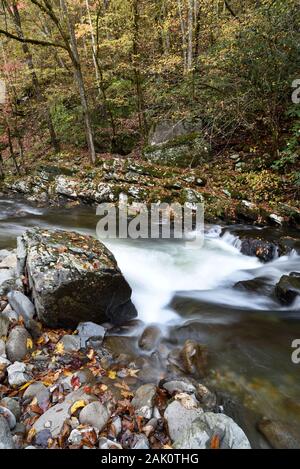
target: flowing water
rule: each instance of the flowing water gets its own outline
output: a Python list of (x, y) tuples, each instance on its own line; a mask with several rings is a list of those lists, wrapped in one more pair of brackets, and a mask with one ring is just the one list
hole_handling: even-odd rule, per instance
[[(138, 310), (140, 319), (147, 324), (158, 323), (164, 334), (166, 344), (172, 347), (182, 344), (186, 339), (193, 339), (209, 347), (212, 371), (210, 381), (216, 388), (228, 391), (239, 396), (250, 408), (262, 415), (298, 425), (300, 430), (300, 366), (292, 363), (292, 341), (300, 338), (300, 300), (288, 308), (283, 308), (272, 295), (259, 291), (245, 292), (233, 288), (237, 282), (262, 277), (267, 278), (270, 284), (275, 285), (282, 275), (300, 270), (300, 257), (294, 250), (287, 256), (280, 257), (266, 264), (253, 257), (248, 257), (240, 253), (240, 241), (234, 232), (250, 230), (250, 227), (229, 227), (207, 226), (205, 230), (205, 242), (202, 248), (194, 243), (160, 240), (115, 240), (105, 241), (115, 256), (123, 273), (133, 289), (133, 300)], [(61, 228), (94, 235), (97, 221), (94, 208), (80, 207), (69, 209), (48, 209), (35, 207), (21, 201), (11, 200), (0, 200), (0, 249), (15, 247), (17, 237), (28, 227), (36, 226)], [(294, 238), (299, 238), (299, 232), (284, 233)], [(274, 228), (271, 233), (275, 238), (282, 233)]]

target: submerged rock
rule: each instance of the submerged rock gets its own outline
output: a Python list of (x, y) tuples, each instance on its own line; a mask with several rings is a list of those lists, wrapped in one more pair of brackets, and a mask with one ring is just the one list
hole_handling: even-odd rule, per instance
[(300, 296), (300, 273), (291, 273), (290, 275), (286, 275), (282, 276), (280, 280), (275, 287), (275, 291), (276, 295), (281, 302), (281, 303), (290, 305), (294, 302), (296, 298)]
[(300, 449), (300, 437), (299, 428), (297, 429), (293, 428), (290, 424), (286, 424), (278, 421), (274, 421), (264, 418), (259, 422), (258, 427), (259, 430), (264, 436), (270, 444), (274, 449)]
[(256, 294), (268, 295), (272, 295), (274, 290), (274, 287), (271, 282), (269, 278), (265, 277), (259, 277), (249, 280), (241, 281), (237, 282), (234, 286), (234, 288), (243, 291), (245, 291)]
[(72, 232), (41, 230), (43, 229), (34, 229), (26, 232), (19, 240), (19, 245), (24, 245), (25, 259), (19, 259), (20, 264), (25, 266), (28, 276), (33, 299), (39, 319), (46, 325), (50, 327), (76, 327), (80, 321), (92, 321), (98, 323), (109, 322), (117, 324), (136, 317), (137, 313), (135, 308), (131, 301), (131, 289), (118, 267), (114, 256), (103, 244), (91, 237)]

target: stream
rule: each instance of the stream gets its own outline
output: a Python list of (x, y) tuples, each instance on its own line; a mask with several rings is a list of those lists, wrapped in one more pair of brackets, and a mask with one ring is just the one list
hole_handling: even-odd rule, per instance
[[(232, 287), (238, 282), (264, 276), (274, 286), (282, 275), (300, 270), (300, 256), (294, 251), (263, 265), (257, 258), (241, 255), (239, 238), (236, 233), (254, 229), (246, 226), (209, 226), (205, 227), (205, 243), (201, 249), (197, 244), (170, 240), (110, 240), (104, 242), (114, 254), (123, 273), (133, 290), (133, 300), (139, 313), (139, 319), (147, 324), (158, 324), (163, 332), (164, 344), (170, 348), (183, 344), (186, 339), (192, 339), (208, 347), (212, 372), (208, 382), (216, 388), (236, 396), (252, 410), (259, 415), (296, 425), (300, 432), (300, 366), (292, 363), (292, 341), (300, 338), (300, 301), (285, 309), (272, 296), (255, 291), (251, 292), (241, 291)], [(94, 207), (77, 207), (69, 209), (39, 208), (21, 200), (0, 199), (0, 249), (16, 247), (16, 238), (29, 227), (60, 228), (95, 235), (97, 220)], [(299, 233), (291, 232), (291, 236), (299, 238)], [(281, 230), (274, 228), (274, 237)]]

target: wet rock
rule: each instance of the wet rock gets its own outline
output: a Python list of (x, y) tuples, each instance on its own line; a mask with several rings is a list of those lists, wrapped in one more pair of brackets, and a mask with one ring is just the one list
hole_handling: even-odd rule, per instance
[(1, 250), (0, 251), (0, 262), (1, 262), (6, 258), (12, 254), (12, 252), (8, 250), (4, 249), (3, 249)]
[(13, 449), (16, 447), (15, 446), (12, 435), (11, 435), (9, 426), (6, 419), (2, 416), (0, 414), (0, 449)]
[(150, 448), (148, 439), (145, 435), (141, 434), (137, 435), (135, 435), (134, 439), (133, 444), (131, 447), (131, 449), (140, 450), (146, 450)]
[(15, 253), (10, 253), (8, 256), (3, 259), (0, 263), (0, 269), (14, 269), (14, 271), (17, 267), (17, 258)]
[(10, 429), (11, 431), (16, 425), (16, 418), (12, 412), (11, 413), (10, 409), (1, 405), (0, 406), (0, 416), (1, 416), (6, 419)]
[(9, 303), (11, 307), (18, 315), (23, 317), (25, 321), (28, 320), (32, 319), (35, 314), (35, 308), (32, 302), (22, 293), (18, 291), (11, 291), (7, 296)]
[(70, 232), (58, 231), (50, 231), (39, 229), (33, 229), (26, 232), (19, 241), (19, 244), (23, 243), (26, 254), (26, 269), (28, 273), (30, 287), (39, 319), (49, 327), (76, 327), (80, 321), (92, 321), (98, 323), (109, 321), (116, 324), (136, 317), (137, 313), (131, 301), (131, 289), (118, 268), (115, 258), (103, 244), (91, 237)]
[(6, 351), (8, 359), (12, 362), (18, 361), (22, 361), (28, 353), (28, 343), (27, 341), (31, 339), (31, 336), (23, 326), (17, 326), (12, 329), (9, 335), (6, 345)]
[(101, 326), (92, 322), (87, 322), (83, 323), (80, 323), (77, 328), (78, 335), (80, 339), (80, 344), (82, 349), (89, 346), (89, 341), (97, 341), (101, 343), (102, 343), (104, 337), (106, 332), (106, 330)]
[(81, 340), (79, 336), (73, 335), (67, 335), (63, 336), (59, 343), (63, 345), (65, 353), (66, 352), (76, 352), (80, 350), (81, 346)]
[(286, 275), (282, 276), (280, 280), (277, 284), (275, 288), (275, 293), (277, 297), (281, 303), (289, 305), (293, 303), (296, 298), (300, 296), (300, 273), (291, 273), (290, 275)]
[(181, 401), (176, 400), (169, 404), (165, 412), (164, 417), (167, 421), (169, 432), (170, 438), (174, 441), (178, 440), (181, 436), (183, 432), (190, 428), (194, 420), (195, 420), (204, 412), (201, 408), (196, 406), (189, 408), (185, 407)]
[(300, 437), (299, 428), (295, 428), (289, 423), (284, 423), (279, 421), (275, 421), (265, 418), (260, 421), (258, 425), (258, 429), (267, 440), (274, 449), (300, 449)]
[(217, 405), (217, 397), (215, 393), (211, 391), (205, 386), (201, 384), (198, 384), (197, 387), (196, 393), (196, 397), (200, 403), (202, 408), (206, 411), (213, 411), (216, 409)]
[(72, 406), (75, 402), (79, 400), (83, 400), (87, 402), (87, 403), (92, 401), (96, 398), (91, 395), (86, 394), (82, 388), (67, 395), (64, 401), (55, 405), (51, 408), (47, 410), (44, 414), (40, 416), (38, 420), (34, 423), (33, 427), (37, 433), (45, 429), (49, 429), (51, 432), (53, 438), (58, 437), (63, 427), (65, 421), (70, 418), (70, 410)]
[(9, 409), (13, 414), (15, 416), (16, 420), (19, 420), (21, 415), (21, 411), (20, 406), (18, 399), (14, 398), (6, 397), (1, 400), (0, 405), (5, 407)]
[(179, 353), (178, 357), (174, 356), (171, 360), (175, 359), (174, 364), (178, 365), (185, 373), (193, 375), (196, 377), (202, 378), (206, 376), (208, 371), (208, 351), (206, 347), (192, 340), (186, 340), (182, 349)]
[(252, 239), (251, 238), (242, 240), (241, 245), (241, 250), (242, 254), (249, 256), (255, 256), (263, 262), (268, 262), (272, 260), (278, 256), (278, 249), (276, 245), (270, 242), (264, 240), (256, 239)]
[(241, 291), (245, 291), (250, 292), (256, 294), (260, 294), (268, 296), (270, 296), (273, 294), (274, 288), (269, 278), (265, 277), (258, 277), (253, 279), (237, 282), (234, 286), (234, 288), (237, 289)]
[(111, 413), (106, 405), (104, 405), (99, 402), (93, 402), (84, 407), (80, 413), (79, 420), (82, 425), (90, 425), (96, 428), (100, 431), (104, 428), (110, 419)]
[(20, 362), (16, 362), (12, 365), (8, 366), (7, 371), (8, 375), (8, 379), (9, 385), (13, 387), (17, 387), (21, 386), (29, 381), (30, 381), (30, 377), (28, 373), (27, 374), (26, 365)]
[(10, 323), (8, 319), (2, 314), (0, 316), (0, 338), (2, 337), (6, 337), (7, 335)]
[(244, 221), (244, 220), (252, 222), (254, 222), (258, 220), (260, 216), (260, 210), (255, 204), (250, 202), (251, 201), (243, 200), (238, 205), (236, 209), (236, 214), (238, 218)]
[(206, 412), (199, 417), (180, 434), (175, 442), (174, 447), (179, 449), (207, 449), (211, 447), (212, 439), (218, 438), (220, 449), (251, 449), (250, 444), (245, 434), (237, 424), (229, 417), (223, 414), (215, 414), (210, 412)]
[(171, 380), (164, 383), (162, 385), (163, 388), (168, 391), (169, 394), (171, 395), (182, 392), (189, 394), (193, 394), (196, 393), (196, 387), (187, 380)]
[(161, 336), (161, 332), (159, 328), (156, 326), (149, 326), (143, 331), (142, 335), (139, 340), (138, 344), (141, 349), (147, 351), (151, 351), (156, 348), (157, 345)]
[(156, 393), (156, 386), (153, 384), (145, 384), (137, 389), (134, 399), (132, 401), (132, 405), (134, 408), (137, 415), (149, 420), (152, 416), (154, 404), (154, 400)]

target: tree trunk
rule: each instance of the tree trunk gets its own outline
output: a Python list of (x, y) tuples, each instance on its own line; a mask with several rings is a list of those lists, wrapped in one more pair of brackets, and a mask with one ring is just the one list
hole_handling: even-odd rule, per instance
[(96, 160), (96, 155), (91, 122), (87, 98), (81, 67), (77, 44), (74, 27), (70, 18), (67, 5), (65, 0), (60, 0), (61, 8), (66, 20), (69, 32), (70, 38), (71, 49), (69, 51), (70, 55), (74, 68), (74, 75), (78, 86), (84, 117), (86, 137), (87, 142), (89, 150), (90, 158), (93, 165)]
[[(48, 106), (44, 101), (44, 100), (39, 83), (34, 67), (32, 55), (29, 48), (28, 44), (24, 42), (22, 45), (23, 52), (26, 59), (27, 65), (31, 74), (33, 86), (35, 90), (36, 96), (39, 102), (44, 104), (45, 116), (50, 135), (51, 143), (56, 153), (60, 152), (60, 147), (53, 124), (51, 115), (50, 110)], [(19, 38), (24, 39), (24, 36), (22, 28), (21, 20), (17, 4), (13, 1), (12, 10), (12, 15), (14, 23), (16, 28), (17, 34)]]
[(180, 23), (182, 38), (182, 48), (183, 60), (183, 64), (184, 74), (186, 74), (188, 66), (187, 63), (187, 43), (185, 26), (182, 9), (182, 4), (181, 0), (177, 0)]

